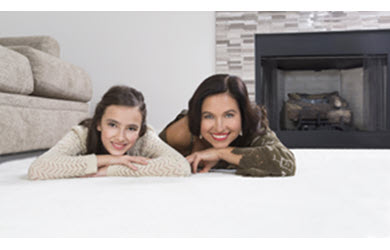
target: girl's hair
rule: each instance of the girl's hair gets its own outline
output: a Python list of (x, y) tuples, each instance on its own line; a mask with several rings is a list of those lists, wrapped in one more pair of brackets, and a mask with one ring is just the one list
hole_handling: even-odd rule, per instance
[(101, 101), (97, 105), (93, 117), (83, 121), (78, 124), (88, 128), (87, 143), (87, 154), (109, 154), (105, 148), (102, 143), (101, 138), (101, 132), (97, 130), (97, 126), (101, 121), (103, 115), (107, 107), (111, 105), (115, 105), (133, 107), (138, 107), (140, 112), (142, 116), (142, 120), (139, 135), (140, 137), (144, 135), (147, 129), (146, 124), (146, 112), (147, 114), (146, 105), (142, 93), (133, 88), (126, 86), (113, 86), (105, 93)]
[(227, 93), (234, 98), (237, 102), (241, 113), (242, 135), (232, 142), (232, 146), (241, 146), (248, 145), (255, 134), (264, 134), (266, 129), (268, 128), (268, 121), (266, 109), (250, 102), (246, 86), (244, 82), (239, 77), (226, 74), (216, 74), (205, 79), (196, 90), (189, 102), (188, 118), (189, 120), (189, 128), (192, 134), (198, 136), (200, 135), (201, 117), (201, 112), (203, 101), (209, 96), (210, 96), (222, 93)]

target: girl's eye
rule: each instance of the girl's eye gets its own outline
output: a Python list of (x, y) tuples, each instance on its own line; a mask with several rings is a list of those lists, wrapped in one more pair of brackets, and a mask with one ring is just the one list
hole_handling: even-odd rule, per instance
[(108, 123), (108, 126), (111, 127), (116, 127), (116, 124), (114, 123)]
[(230, 113), (226, 114), (226, 116), (227, 118), (231, 118), (235, 116), (233, 115), (235, 114)]
[(137, 131), (137, 128), (131, 127), (127, 128), (131, 131)]
[(212, 119), (213, 117), (213, 115), (209, 114), (208, 115), (204, 115), (204, 118), (207, 119)]

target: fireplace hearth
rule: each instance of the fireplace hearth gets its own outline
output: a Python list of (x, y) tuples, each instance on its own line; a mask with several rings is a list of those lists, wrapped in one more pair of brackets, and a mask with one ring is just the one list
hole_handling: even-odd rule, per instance
[(387, 113), (390, 108), (389, 62), (390, 58), (390, 30), (368, 30), (360, 31), (301, 33), (263, 34), (256, 34), (255, 40), (256, 74), (256, 102), (267, 107), (271, 127), (286, 146), (294, 148), (390, 148), (390, 117)]

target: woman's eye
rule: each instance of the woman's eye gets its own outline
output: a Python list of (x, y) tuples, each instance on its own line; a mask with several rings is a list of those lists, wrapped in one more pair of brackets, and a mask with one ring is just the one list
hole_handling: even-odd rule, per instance
[(116, 127), (116, 124), (114, 123), (108, 123), (108, 126), (111, 127)]
[(204, 118), (207, 119), (212, 119), (214, 117), (211, 115), (204, 115)]
[(127, 128), (131, 131), (137, 131), (137, 128), (131, 127)]
[(226, 115), (227, 118), (231, 118), (234, 117), (234, 114), (229, 113), (227, 114)]

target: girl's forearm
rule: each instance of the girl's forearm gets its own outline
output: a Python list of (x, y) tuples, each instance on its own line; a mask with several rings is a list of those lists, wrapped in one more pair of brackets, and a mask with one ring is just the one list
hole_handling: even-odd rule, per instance
[(99, 168), (109, 165), (113, 164), (112, 163), (112, 157), (115, 157), (111, 155), (98, 155), (96, 156), (97, 158), (97, 167)]

